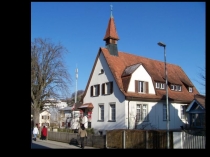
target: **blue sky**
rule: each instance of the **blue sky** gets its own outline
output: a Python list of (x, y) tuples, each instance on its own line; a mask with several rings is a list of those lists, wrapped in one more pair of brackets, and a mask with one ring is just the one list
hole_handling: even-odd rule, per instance
[[(206, 55), (205, 50), (206, 12), (206, 6), (205, 2), (31, 2), (31, 41), (35, 38), (50, 38), (53, 43), (61, 43), (69, 52), (65, 57), (65, 62), (72, 79), (72, 86), (70, 86), (71, 93), (75, 92), (76, 85), (75, 73), (75, 69), (78, 68), (77, 90), (85, 90), (96, 56), (100, 47), (105, 47), (105, 43), (103, 40), (111, 13), (110, 5), (113, 4), (113, 14), (118, 35), (120, 39), (118, 42), (118, 50), (121, 51), (165, 62), (164, 61), (164, 49), (156, 44), (160, 41), (166, 44), (166, 61), (172, 64), (180, 65), (191, 80), (196, 88), (201, 94), (205, 94), (205, 87), (198, 82), (206, 83), (200, 79), (199, 73), (205, 75)], [(205, 71), (200, 71), (201, 67)]]

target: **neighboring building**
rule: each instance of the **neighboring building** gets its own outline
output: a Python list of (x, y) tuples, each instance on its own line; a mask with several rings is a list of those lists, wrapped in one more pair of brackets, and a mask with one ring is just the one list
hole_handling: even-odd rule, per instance
[(202, 95), (199, 94), (195, 95), (193, 100), (190, 104), (186, 110), (186, 112), (188, 115), (189, 123), (189, 127), (192, 128), (205, 128), (205, 118), (206, 120), (205, 115), (206, 112), (205, 107), (205, 96), (203, 95)]
[(60, 117), (60, 128), (61, 128), (78, 129), (80, 126), (80, 117), (82, 116), (82, 112), (80, 111), (83, 111), (77, 108), (82, 105), (80, 104), (82, 103), (77, 103), (75, 104), (73, 105), (75, 106), (62, 108), (59, 109)]
[(49, 127), (50, 125), (50, 116), (51, 116), (50, 112), (45, 110), (45, 111), (40, 112), (39, 122), (40, 126), (44, 126)]
[[(100, 47), (90, 74), (82, 100), (83, 104), (79, 108), (83, 110), (84, 115), (88, 115), (88, 121), (90, 124), (91, 128), (95, 129), (95, 132), (103, 132), (105, 135), (105, 130), (120, 129), (157, 129), (166, 130), (166, 101), (165, 66), (165, 62), (136, 55), (126, 52), (118, 51), (117, 42), (119, 38), (116, 30), (113, 16), (111, 14), (104, 39), (107, 47)], [(182, 110), (187, 108), (185, 107), (190, 104), (194, 98), (194, 95), (199, 93), (194, 85), (180, 66), (173, 64), (167, 63), (168, 85), (169, 122), (169, 126), (170, 130), (180, 129), (180, 126), (188, 123), (187, 119), (182, 114)], [(134, 39), (127, 39), (129, 43)]]
[(48, 110), (49, 110), (50, 107), (55, 107), (60, 109), (61, 108), (67, 107), (68, 105), (66, 101), (64, 100), (57, 100), (53, 99), (50, 99), (46, 100), (46, 104), (45, 102), (43, 109)]

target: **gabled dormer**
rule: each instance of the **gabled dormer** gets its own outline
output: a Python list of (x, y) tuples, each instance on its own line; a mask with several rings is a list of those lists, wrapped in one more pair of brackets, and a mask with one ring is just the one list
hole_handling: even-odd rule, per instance
[(119, 37), (118, 37), (115, 25), (114, 18), (112, 14), (112, 5), (111, 8), (111, 17), (110, 17), (108, 25), (105, 36), (103, 40), (106, 41), (106, 47), (109, 51), (110, 54), (116, 56), (118, 56), (118, 53), (117, 42), (119, 39)]
[(181, 79), (182, 82), (188, 91), (188, 92), (192, 93), (193, 91), (193, 84), (190, 82), (183, 79)]
[(138, 64), (134, 64), (125, 68), (121, 76), (122, 81), (124, 89), (127, 92), (131, 92), (139, 94), (155, 94), (155, 92), (153, 86), (152, 80), (150, 75), (143, 65), (141, 64), (143, 63), (136, 63)]

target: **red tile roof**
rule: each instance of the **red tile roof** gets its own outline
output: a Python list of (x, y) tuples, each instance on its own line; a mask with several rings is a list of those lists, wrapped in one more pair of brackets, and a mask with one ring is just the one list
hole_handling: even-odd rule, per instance
[[(147, 71), (151, 77), (153, 81), (153, 85), (155, 88), (155, 81), (165, 82), (164, 77), (165, 79), (165, 63), (163, 62), (135, 55), (123, 52), (118, 52), (118, 56), (114, 56), (109, 53), (108, 49), (104, 48), (101, 48), (98, 53), (102, 52), (113, 75), (115, 79), (118, 86), (125, 96), (130, 97), (135, 97), (153, 99), (161, 99), (165, 94), (165, 90), (155, 89), (156, 94), (144, 94), (127, 92), (128, 85), (129, 81), (128, 82), (129, 78), (123, 78), (121, 77), (125, 69), (129, 66), (141, 63)], [(175, 65), (173, 64), (167, 63), (167, 70), (168, 82), (173, 84), (182, 85), (182, 90), (181, 92), (177, 91), (172, 91), (169, 87), (168, 92), (169, 98), (176, 101), (189, 102), (193, 100), (195, 94), (198, 94), (197, 88), (193, 87), (193, 91), (192, 93), (188, 92), (188, 89), (184, 86), (183, 79), (186, 84), (193, 86), (193, 84), (185, 73), (180, 66)]]
[(94, 108), (93, 104), (91, 103), (84, 103), (86, 104), (82, 104), (79, 108), (78, 106), (78, 109), (89, 108), (91, 109)]
[(198, 101), (205, 109), (205, 96), (198, 94), (194, 96), (195, 100)]
[(115, 28), (114, 18), (110, 18), (106, 32), (104, 39), (105, 41), (107, 38), (111, 38), (114, 39), (119, 40), (119, 38), (117, 34), (116, 27)]
[[(114, 56), (109, 53), (108, 49), (104, 48), (100, 48), (95, 60), (85, 91), (83, 97), (86, 93), (94, 70), (99, 56), (101, 53), (103, 54), (119, 88), (122, 92), (127, 98), (127, 99), (132, 98), (137, 98), (143, 100), (151, 100), (156, 101), (164, 99), (165, 95), (165, 90), (155, 89), (155, 94), (143, 94), (132, 92), (127, 92), (128, 87), (131, 75), (131, 71), (139, 66), (134, 64), (142, 64), (151, 77), (153, 82), (153, 86), (155, 87), (155, 82), (161, 82), (165, 83), (165, 63), (163, 62), (135, 55), (123, 52), (118, 52), (118, 56)], [(181, 92), (168, 89), (169, 100), (173, 100), (177, 102), (181, 102), (190, 103), (194, 99), (194, 95), (199, 93), (181, 67), (177, 65), (167, 63), (167, 69), (168, 83), (174, 84), (183, 86)], [(110, 39), (119, 40), (114, 22), (114, 18), (110, 17), (108, 25), (104, 39), (105, 41), (110, 38)], [(188, 92), (187, 86), (193, 87), (193, 93)]]

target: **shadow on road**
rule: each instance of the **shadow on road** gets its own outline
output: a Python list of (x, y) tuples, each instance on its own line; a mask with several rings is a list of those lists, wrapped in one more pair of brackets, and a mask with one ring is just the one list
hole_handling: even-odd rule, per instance
[(51, 148), (37, 144), (33, 143), (31, 143), (31, 149), (53, 149)]

